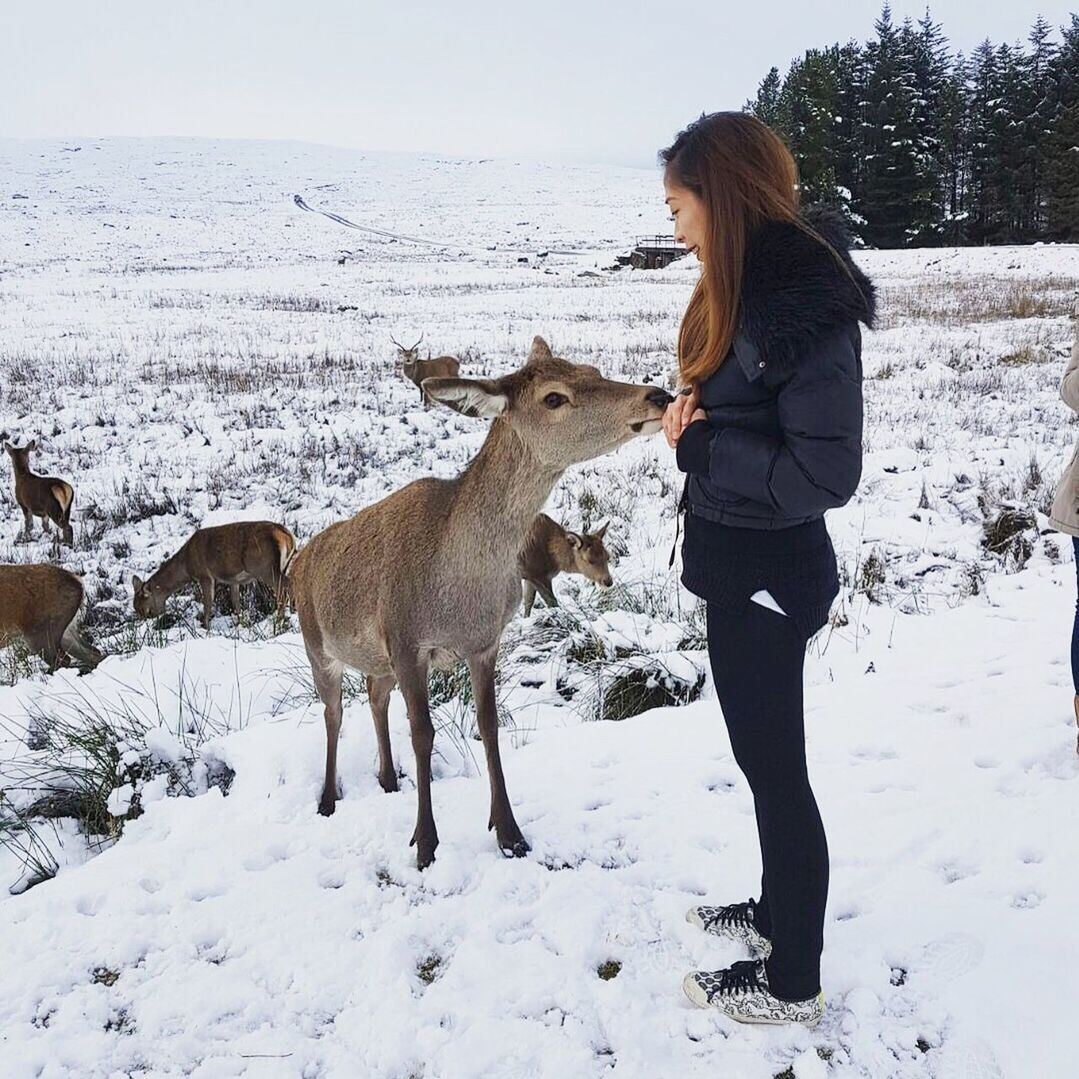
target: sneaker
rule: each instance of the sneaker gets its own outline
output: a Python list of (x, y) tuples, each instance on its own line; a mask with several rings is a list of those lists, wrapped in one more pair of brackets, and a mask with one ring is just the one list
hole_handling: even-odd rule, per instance
[(686, 920), (706, 932), (745, 944), (756, 958), (768, 958), (772, 949), (772, 942), (757, 929), (755, 922), (756, 903), (751, 899), (746, 902), (722, 906), (702, 906), (691, 908), (686, 914)]
[(711, 972), (694, 971), (687, 975), (682, 983), (684, 991), (691, 1002), (700, 1007), (715, 1007), (731, 1018), (741, 1023), (779, 1025), (789, 1023), (799, 1023), (812, 1027), (817, 1025), (824, 1014), (824, 999), (822, 991), (807, 1000), (791, 1002), (776, 998), (769, 989), (764, 963), (761, 959), (733, 963), (729, 968)]

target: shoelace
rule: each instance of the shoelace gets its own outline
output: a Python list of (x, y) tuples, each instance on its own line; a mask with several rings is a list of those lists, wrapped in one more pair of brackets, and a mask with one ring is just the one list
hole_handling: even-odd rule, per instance
[(755, 906), (755, 902), (751, 899), (745, 902), (733, 904), (717, 908), (712, 916), (708, 920), (709, 925), (723, 924), (734, 925), (745, 927), (755, 923), (752, 911)]
[(760, 961), (749, 960), (736, 962), (729, 967), (718, 972), (719, 985), (715, 993), (721, 995), (728, 995), (742, 993), (748, 993), (764, 989), (759, 980)]

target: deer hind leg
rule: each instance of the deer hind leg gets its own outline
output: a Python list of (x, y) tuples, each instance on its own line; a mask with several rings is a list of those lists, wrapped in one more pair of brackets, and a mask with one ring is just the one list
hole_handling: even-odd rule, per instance
[(406, 650), (393, 649), (391, 653), (396, 677), (406, 701), (412, 741), (416, 762), (416, 781), (418, 801), (416, 826), (410, 844), (417, 847), (417, 867), (423, 869), (433, 863), (438, 842), (431, 801), (431, 760), (434, 738), (434, 731), (430, 713), (428, 691), (428, 657), (420, 656), (406, 646)]
[(498, 728), (494, 673), (498, 646), (487, 651), (467, 657), (477, 712), (477, 722), (486, 754), (491, 792), (491, 808), (488, 828), (495, 830), (499, 847), (504, 853), (521, 858), (531, 849), (516, 822), (506, 789), (498, 743)]
[(315, 688), (323, 704), (327, 740), (324, 784), (317, 812), (324, 816), (333, 815), (338, 797), (337, 786), (337, 751), (342, 719), (342, 687), (343, 667), (325, 657), (313, 655), (309, 649)]
[(30, 650), (40, 656), (46, 662), (49, 673), (53, 673), (62, 665), (65, 657), (61, 644), (64, 627), (47, 622), (46, 624), (27, 635), (26, 642)]
[(202, 621), (204, 629), (209, 630), (212, 616), (215, 590), (215, 584), (212, 577), (199, 578), (199, 583), (201, 594), (203, 609)]
[(393, 763), (390, 738), (388, 713), (390, 696), (397, 679), (392, 675), (385, 676), (368, 676), (367, 681), (368, 694), (379, 748), (379, 766), (378, 779), (383, 790), (388, 793), (395, 792), (399, 789), (396, 771)]

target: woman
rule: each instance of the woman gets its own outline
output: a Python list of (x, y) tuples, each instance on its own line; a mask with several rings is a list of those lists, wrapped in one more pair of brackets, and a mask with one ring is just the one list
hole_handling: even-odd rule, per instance
[[(1072, 536), (1077, 574), (1079, 574), (1079, 443), (1057, 487), (1049, 519), (1051, 527)], [(1071, 356), (1060, 386), (1060, 396), (1073, 411), (1079, 412), (1079, 323), (1077, 323), (1076, 337)], [(1071, 667), (1075, 694), (1073, 704), (1077, 725), (1079, 725), (1079, 598), (1077, 600), (1071, 640)], [(1076, 303), (1075, 314), (1079, 319), (1079, 302)], [(1079, 735), (1077, 735), (1077, 753), (1079, 753)]]
[(707, 636), (713, 677), (734, 753), (754, 796), (763, 867), (760, 899), (688, 911), (687, 920), (709, 932), (746, 942), (755, 958), (723, 970), (687, 974), (683, 987), (694, 1004), (716, 1006), (740, 1022), (818, 1022), (824, 1010), (819, 971), (828, 880), (826, 837), (807, 773), (803, 721), (803, 663), (807, 640), (824, 625), (838, 588), (836, 559), (822, 515), (852, 498), (861, 474), (862, 397), (859, 321), (871, 325), (875, 290), (847, 253), (848, 235), (839, 215), (825, 210), (800, 212), (796, 165), (778, 135), (749, 114), (722, 112), (700, 117), (660, 154), (676, 239), (699, 256), (702, 272), (682, 321), (678, 342), (679, 373), (690, 391), (667, 408), (663, 428), (686, 478), (682, 582), (707, 602)]

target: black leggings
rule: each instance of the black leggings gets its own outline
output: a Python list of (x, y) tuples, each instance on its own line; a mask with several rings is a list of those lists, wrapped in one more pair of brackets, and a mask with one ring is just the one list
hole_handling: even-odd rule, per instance
[(750, 601), (745, 612), (732, 615), (707, 604), (708, 648), (714, 680), (735, 757), (753, 792), (763, 867), (761, 897), (756, 911), (759, 930), (771, 939), (773, 948), (765, 967), (771, 989), (780, 999), (801, 1000), (812, 997), (820, 990), (820, 961), (829, 873), (828, 849), (824, 829), (809, 781), (805, 753), (803, 705), (803, 669), (806, 640), (788, 617)]

